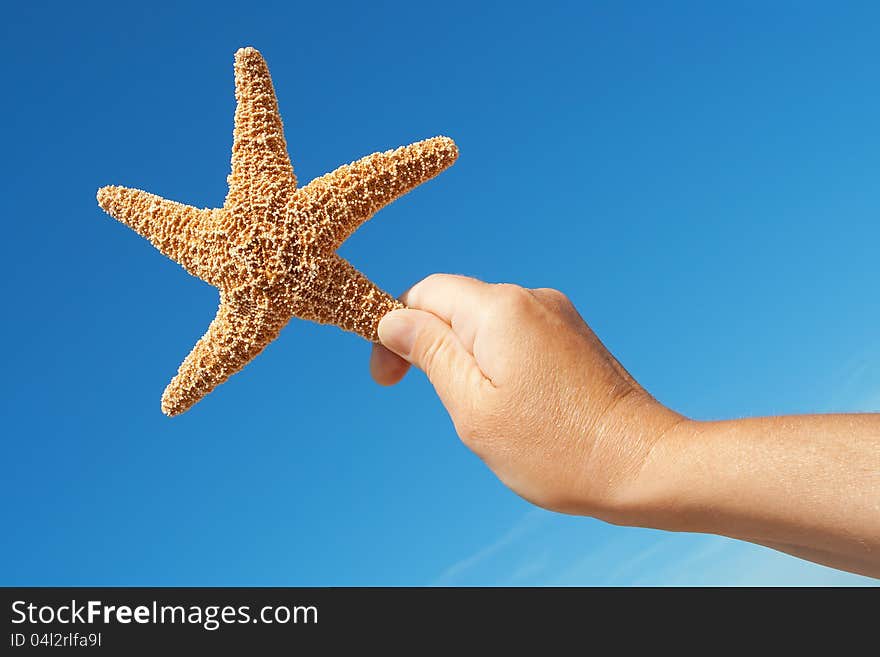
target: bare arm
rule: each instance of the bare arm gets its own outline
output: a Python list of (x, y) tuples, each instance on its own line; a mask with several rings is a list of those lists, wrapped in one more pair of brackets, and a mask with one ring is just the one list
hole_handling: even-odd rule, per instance
[(880, 577), (880, 414), (756, 418), (704, 423), (685, 418), (653, 399), (610, 354), (562, 294), (550, 289), (529, 290), (511, 285), (493, 285), (460, 276), (434, 275), (416, 285), (403, 298), (409, 308), (388, 313), (378, 328), (383, 347), (376, 347), (370, 364), (375, 379), (384, 385), (398, 382), (411, 362), (426, 372), (450, 414), (460, 437), (511, 489), (536, 504), (555, 511), (594, 516), (614, 523), (723, 535), (758, 543), (839, 569)]
[(659, 443), (646, 461), (638, 495), (643, 497), (645, 510), (635, 514), (640, 524), (667, 529), (720, 534), (761, 544), (829, 566), (880, 577), (880, 414), (852, 414), (754, 418), (717, 422), (684, 422)]

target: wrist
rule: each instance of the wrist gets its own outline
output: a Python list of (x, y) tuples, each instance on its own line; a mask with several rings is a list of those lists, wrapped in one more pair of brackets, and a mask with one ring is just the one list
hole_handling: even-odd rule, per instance
[(613, 524), (671, 530), (686, 530), (686, 512), (682, 499), (682, 467), (687, 461), (683, 453), (704, 427), (704, 422), (687, 418), (655, 402), (656, 406), (642, 423), (649, 428), (643, 440), (645, 445), (632, 472), (616, 490), (601, 518)]

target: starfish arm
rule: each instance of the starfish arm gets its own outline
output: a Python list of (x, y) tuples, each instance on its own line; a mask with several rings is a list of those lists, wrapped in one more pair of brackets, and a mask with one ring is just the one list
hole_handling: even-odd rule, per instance
[(231, 172), (228, 178), (229, 190), (226, 201), (226, 208), (240, 208), (246, 213), (251, 213), (254, 207), (270, 206), (281, 201), (286, 202), (287, 198), (296, 188), (296, 180), (288, 154), (283, 128), (273, 85), (267, 65), (260, 53), (255, 48), (241, 48), (235, 55), (235, 81), (237, 106), (235, 113)]
[(197, 208), (165, 199), (159, 196), (139, 190), (116, 186), (107, 186), (98, 190), (97, 199), (100, 206), (105, 212), (147, 239), (163, 254), (179, 263), (190, 273), (212, 283), (210, 251), (217, 239), (222, 237), (222, 231), (218, 231), (215, 219), (215, 210)]
[(221, 293), (221, 302), (216, 316), (206, 332), (180, 366), (178, 373), (167, 386), (162, 397), (162, 412), (171, 417), (184, 412), (250, 362), (280, 333), (290, 316), (263, 294), (251, 288), (246, 288), (229, 294)]
[(301, 206), (315, 220), (318, 239), (334, 251), (362, 224), (382, 208), (422, 183), (436, 176), (454, 163), (458, 155), (457, 147), (450, 138), (436, 137), (390, 151), (373, 154), (314, 180), (298, 192), (293, 201)]
[(320, 287), (304, 297), (295, 313), (298, 317), (325, 324), (333, 324), (373, 342), (378, 342), (377, 326), (380, 320), (389, 311), (404, 307), (402, 303), (379, 288), (347, 261), (336, 254), (332, 254), (319, 263), (315, 280), (320, 282)]

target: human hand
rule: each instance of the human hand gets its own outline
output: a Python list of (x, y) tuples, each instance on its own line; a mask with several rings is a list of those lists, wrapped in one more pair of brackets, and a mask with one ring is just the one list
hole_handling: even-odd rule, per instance
[(594, 516), (613, 523), (718, 534), (746, 540), (838, 568), (880, 577), (880, 519), (877, 481), (880, 474), (880, 414), (821, 415), (753, 418), (725, 421), (694, 421), (679, 415), (653, 399), (610, 354), (561, 292), (548, 289), (528, 290), (511, 284), (494, 285), (461, 276), (431, 275), (401, 297), (409, 308), (389, 312), (377, 328), (382, 345), (374, 346), (370, 368), (377, 382), (391, 386), (403, 377), (411, 363), (425, 371), (449, 413), (461, 440), (484, 461), (508, 487), (535, 504), (557, 511)]
[(610, 354), (562, 293), (546, 288), (530, 290), (512, 284), (490, 284), (462, 276), (436, 274), (424, 279), (401, 297), (409, 308), (392, 311), (383, 318), (377, 330), (382, 344), (374, 346), (370, 369), (376, 381), (386, 386), (399, 382), (412, 362), (426, 373), (453, 421), (458, 435), (512, 490), (533, 503), (557, 511), (597, 516), (613, 522), (627, 522), (627, 508), (637, 505), (639, 473), (654, 444), (668, 430), (685, 419), (653, 400)]

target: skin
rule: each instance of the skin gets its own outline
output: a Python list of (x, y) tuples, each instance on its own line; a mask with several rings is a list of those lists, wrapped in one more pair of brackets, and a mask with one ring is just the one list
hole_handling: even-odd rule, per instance
[(843, 570), (880, 578), (880, 413), (755, 418), (707, 422), (690, 419), (660, 404), (628, 374), (590, 329), (563, 293), (550, 289), (527, 289), (511, 284), (490, 284), (466, 277), (438, 274), (426, 278), (401, 297), (408, 308), (390, 312), (381, 320), (370, 364), (374, 379), (385, 386), (400, 382), (411, 363), (425, 372), (450, 415), (459, 437), (508, 487), (532, 503), (553, 511), (596, 517), (615, 524), (717, 534), (753, 542)]

